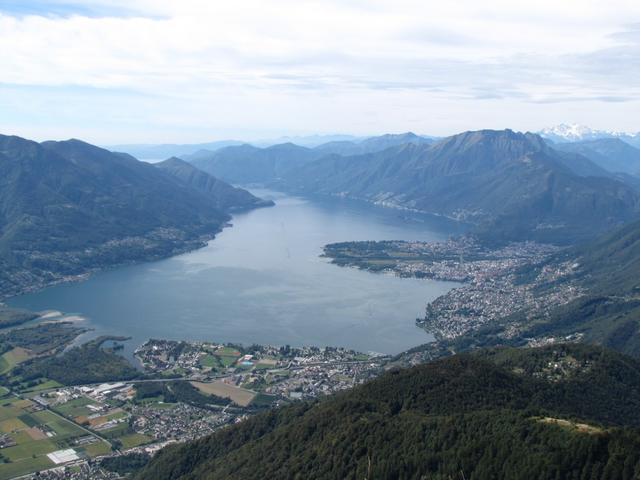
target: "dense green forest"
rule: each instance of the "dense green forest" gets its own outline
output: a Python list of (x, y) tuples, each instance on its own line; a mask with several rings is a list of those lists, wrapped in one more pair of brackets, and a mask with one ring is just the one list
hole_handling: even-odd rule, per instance
[(123, 357), (101, 346), (108, 338), (102, 337), (77, 347), (73, 347), (60, 356), (38, 358), (18, 367), (11, 373), (21, 377), (23, 381), (43, 377), (51, 379), (65, 385), (71, 385), (133, 379), (141, 376), (141, 372), (137, 370)]
[(38, 355), (54, 353), (60, 350), (80, 334), (85, 332), (87, 329), (80, 328), (69, 322), (58, 322), (54, 323), (43, 323), (32, 327), (15, 329), (8, 331), (0, 336), (0, 354), (17, 347), (24, 348), (29, 350)]
[(638, 478), (640, 472), (640, 361), (597, 347), (578, 345), (558, 345), (539, 349), (495, 349), (453, 356), (409, 369), (389, 371), (380, 378), (347, 392), (314, 402), (300, 403), (264, 413), (198, 441), (164, 449), (137, 476), (138, 480), (270, 478), (291, 479), (371, 479), (378, 478), (401, 479), (482, 479), (505, 478), (515, 479), (548, 478), (569, 479)]
[(0, 328), (4, 328), (19, 325), (25, 323), (38, 317), (37, 313), (28, 311), (28, 310), (12, 308), (0, 305)]

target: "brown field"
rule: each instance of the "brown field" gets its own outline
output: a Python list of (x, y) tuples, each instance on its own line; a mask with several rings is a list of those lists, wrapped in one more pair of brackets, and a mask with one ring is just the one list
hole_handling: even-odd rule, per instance
[(258, 361), (258, 364), (263, 365), (276, 366), (278, 362), (276, 359), (267, 358), (263, 358)]
[(191, 382), (190, 383), (204, 393), (230, 399), (235, 403), (241, 406), (247, 406), (257, 394), (255, 392), (231, 385), (229, 385), (219, 380), (211, 383)]
[(48, 438), (46, 434), (44, 433), (39, 429), (35, 427), (31, 427), (27, 429), (26, 430), (27, 435), (28, 434), (31, 439), (36, 440), (40, 440)]
[(100, 416), (90, 419), (89, 418), (89, 423), (90, 427), (96, 427), (103, 424), (107, 422), (109, 420), (104, 416)]

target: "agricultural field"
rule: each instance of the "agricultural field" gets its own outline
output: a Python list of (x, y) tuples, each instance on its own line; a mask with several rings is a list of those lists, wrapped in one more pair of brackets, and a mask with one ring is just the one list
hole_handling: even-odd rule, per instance
[(278, 364), (278, 360), (273, 358), (261, 358), (255, 365), (255, 369), (257, 370), (272, 369), (276, 368), (277, 364)]
[(225, 383), (221, 381), (215, 381), (210, 383), (196, 382), (189, 382), (195, 387), (203, 393), (231, 399), (235, 403), (241, 406), (245, 406), (249, 405), (256, 395), (256, 392)]
[(0, 358), (0, 374), (3, 374), (9, 371), (17, 365), (31, 358), (35, 355), (30, 350), (20, 347), (16, 347), (4, 353)]
[(86, 397), (79, 397), (62, 404), (56, 405), (54, 408), (57, 412), (66, 417), (74, 419), (77, 423), (82, 423), (88, 419), (86, 418), (96, 412), (88, 407), (91, 406), (97, 406), (98, 404), (92, 400)]
[(241, 352), (240, 352), (234, 348), (228, 347), (223, 347), (215, 351), (214, 355), (218, 357), (224, 367), (229, 367), (236, 363), (236, 362), (241, 355)]
[[(55, 410), (62, 415), (69, 418), (102, 436), (117, 444), (122, 448), (133, 448), (150, 442), (152, 438), (134, 432), (129, 425), (130, 414), (126, 411), (119, 407), (109, 408), (107, 403), (99, 403), (89, 397), (81, 396), (55, 406)], [(91, 445), (87, 449), (90, 456), (94, 452), (95, 446)]]
[(214, 369), (219, 368), (223, 366), (219, 356), (208, 353), (198, 360), (202, 367), (206, 367)]
[[(76, 425), (50, 411), (44, 410), (37, 404), (29, 400), (10, 397), (5, 397), (0, 402), (0, 437), (4, 446), (0, 451), (0, 480), (8, 479), (17, 476), (53, 467), (54, 463), (47, 455), (60, 450), (72, 449), (79, 458), (107, 453), (110, 449), (108, 445), (96, 437), (92, 438), (88, 433)], [(84, 437), (84, 441), (77, 441)]]
[(125, 435), (119, 438), (119, 439), (122, 444), (122, 448), (127, 449), (132, 448), (149, 443), (154, 440), (152, 437), (139, 433), (130, 433), (132, 434)]

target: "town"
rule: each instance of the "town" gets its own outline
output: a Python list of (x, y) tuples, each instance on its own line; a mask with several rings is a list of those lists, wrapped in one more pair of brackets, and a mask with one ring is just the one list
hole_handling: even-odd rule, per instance
[[(570, 282), (556, 284), (557, 280), (571, 275), (576, 266), (569, 262), (557, 264), (545, 264), (545, 260), (559, 251), (559, 247), (531, 242), (513, 243), (498, 249), (492, 249), (481, 245), (470, 237), (459, 237), (442, 243), (394, 241), (368, 242), (351, 242), (326, 245), (324, 255), (337, 265), (351, 266), (375, 272), (390, 273), (404, 277), (414, 277), (456, 282), (461, 283), (426, 306), (425, 317), (417, 320), (418, 325), (434, 335), (436, 340), (451, 339), (476, 331), (492, 320), (508, 318), (518, 312), (534, 309), (543, 316), (553, 308), (570, 302), (583, 294), (583, 288)], [(509, 327), (509, 335), (516, 336), (520, 327), (515, 323)], [(523, 280), (524, 273), (535, 272), (534, 278)], [(553, 283), (553, 288), (540, 288)]]
[[(72, 478), (77, 479), (101, 479), (120, 478), (124, 471), (111, 465), (127, 464), (129, 458), (147, 458), (168, 444), (197, 439), (268, 408), (300, 400), (311, 399), (353, 387), (381, 373), (388, 357), (338, 348), (304, 347), (300, 348), (253, 345), (249, 347), (211, 342), (187, 342), (154, 339), (138, 347), (134, 353), (142, 368), (140, 379), (70, 386), (48, 385), (18, 394), (5, 391), (0, 408), (0, 431), (1, 479), (30, 473), (40, 479)], [(36, 455), (24, 455), (24, 445), (34, 446), (35, 441), (40, 448)]]

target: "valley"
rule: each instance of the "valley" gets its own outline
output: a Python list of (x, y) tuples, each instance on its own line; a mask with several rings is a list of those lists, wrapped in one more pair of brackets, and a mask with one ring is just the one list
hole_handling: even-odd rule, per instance
[(580, 2), (281, 0), (277, 1), (5, 0), (0, 1), (0, 402), (0, 480), (640, 480), (640, 2), (616, 0)]
[[(636, 207), (636, 185), (622, 174), (605, 173), (580, 154), (555, 152), (535, 135), (481, 130), (437, 141), (410, 134), (388, 135), (357, 143), (342, 142), (310, 148), (288, 145), (265, 148), (223, 147), (212, 170), (206, 168), (207, 154), (199, 153), (191, 161), (175, 158), (142, 167), (133, 160), (76, 142), (38, 147), (76, 162), (80, 158), (104, 174), (90, 159), (97, 155), (105, 161), (161, 179), (206, 210), (198, 221), (183, 218), (179, 209), (160, 213), (171, 216), (176, 227), (139, 231), (132, 237), (104, 231), (113, 238), (101, 244), (87, 237), (72, 248), (35, 250), (14, 264), (11, 282), (3, 284), (4, 295), (14, 294), (0, 312), (5, 326), (0, 363), (8, 421), (4, 437), (7, 459), (0, 467), (0, 478), (45, 468), (42, 478), (117, 478), (125, 471), (170, 471), (162, 459), (185, 442), (203, 442), (296, 409), (312, 408), (389, 378), (395, 372), (473, 350), (481, 357), (496, 347), (520, 347), (534, 358), (540, 352), (555, 359), (534, 376), (556, 383), (577, 370), (588, 373), (595, 354), (581, 351), (580, 343), (591, 340), (633, 354), (639, 349), (634, 298), (635, 253), (638, 227), (633, 223), (581, 246), (567, 246), (631, 218)], [(528, 429), (532, 421), (554, 440), (557, 431), (613, 435), (617, 443), (616, 421), (629, 423), (624, 415), (613, 422), (598, 410), (577, 413), (580, 423), (565, 418), (567, 412), (579, 412), (571, 398), (564, 405), (530, 404), (526, 419), (497, 409), (492, 418)], [(340, 179), (359, 189), (358, 165), (378, 165), (384, 175), (359, 193), (295, 183), (310, 173), (317, 181), (320, 167), (341, 170), (346, 161), (358, 181)], [(504, 184), (480, 205), (470, 198), (447, 202), (457, 183), (485, 168), (485, 162), (511, 171), (511, 177), (482, 179)], [(410, 192), (408, 172), (398, 174), (398, 162), (429, 170), (430, 181), (445, 181), (441, 207), (431, 198), (380, 192), (389, 187)], [(43, 411), (68, 424), (70, 434), (30, 446), (24, 434), (27, 428), (58, 435), (49, 416), (33, 427), (19, 425), (18, 417)], [(217, 177), (260, 181), (304, 194), (300, 196), (257, 187), (237, 188)], [(605, 210), (588, 212), (603, 220), (567, 218), (586, 200)], [(611, 251), (625, 267), (619, 271), (606, 260)], [(531, 189), (514, 197), (512, 186), (525, 182)], [(528, 223), (513, 222), (513, 217), (533, 210)], [(487, 428), (483, 415), (470, 412), (481, 429)], [(13, 456), (27, 447), (35, 452), (32, 458)], [(197, 224), (213, 213), (220, 223)], [(557, 240), (568, 232), (576, 233), (569, 242)], [(586, 316), (583, 311), (595, 301), (598, 307)], [(471, 361), (469, 368), (493, 369)], [(584, 225), (595, 226), (592, 232), (580, 231)], [(425, 190), (436, 196), (439, 186)]]

